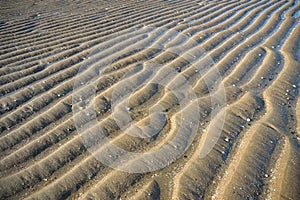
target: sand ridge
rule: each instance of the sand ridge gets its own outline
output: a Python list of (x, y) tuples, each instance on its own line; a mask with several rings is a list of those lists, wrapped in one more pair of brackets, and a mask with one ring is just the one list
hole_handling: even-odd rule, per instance
[[(209, 1), (51, 1), (45, 2), (30, 0), (22, 3), (16, 1), (2, 2), (0, 29), (0, 131), (0, 199), (244, 199), (300, 199), (299, 115), (300, 45), (299, 1), (295, 0)], [(129, 173), (116, 170), (100, 162), (88, 151), (85, 141), (92, 136), (91, 147), (101, 140), (94, 135), (100, 124), (111, 143), (131, 152), (153, 152), (162, 147), (178, 148), (178, 144), (172, 141), (180, 127), (180, 120), (185, 112), (200, 116), (199, 126), (192, 138), (184, 138), (179, 146), (189, 146), (185, 153), (165, 168), (146, 173)], [(128, 130), (133, 135), (125, 134), (114, 116), (124, 114), (123, 108), (112, 109), (113, 96), (116, 91), (127, 84), (138, 85), (146, 83), (124, 100), (129, 100), (129, 114), (141, 127), (151, 121), (153, 126), (147, 129), (149, 135), (160, 127), (159, 133), (155, 136), (142, 138), (132, 137), (141, 130), (136, 127)], [(88, 125), (89, 117), (74, 114), (74, 109), (80, 110), (80, 103), (74, 103), (74, 86), (80, 77), (86, 79), (94, 75), (95, 99), (87, 104), (88, 109), (94, 107), (98, 124)], [(170, 89), (183, 88), (188, 84), (193, 90), (197, 98), (181, 107), (178, 98)], [(212, 150), (203, 158), (198, 157), (206, 141), (212, 138), (216, 132), (221, 132)], [(164, 112), (158, 115), (153, 114), (148, 110), (162, 104)], [(220, 108), (211, 99), (222, 102), (224, 92), (226, 96), (226, 105)], [(161, 64), (160, 69), (149, 71), (151, 62)], [(100, 143), (99, 154), (108, 154), (109, 150)], [(80, 121), (87, 129), (79, 133), (76, 120)], [(79, 86), (80, 91), (89, 91), (89, 86)], [(97, 74), (99, 65), (103, 66), (103, 74)], [(164, 81), (170, 88), (162, 87)], [(163, 154), (156, 158), (163, 160)], [(193, 118), (185, 118), (192, 123)], [(186, 96), (182, 89), (180, 95)], [(177, 73), (172, 77), (173, 69)], [(190, 55), (195, 56), (187, 61)], [(186, 128), (185, 133), (192, 131)]]

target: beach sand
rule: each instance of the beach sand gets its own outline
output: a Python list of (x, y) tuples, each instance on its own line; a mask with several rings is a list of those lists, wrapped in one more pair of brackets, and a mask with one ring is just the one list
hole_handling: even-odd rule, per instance
[[(6, 1), (0, 0), (0, 199), (163, 199), (300, 199), (300, 100), (299, 96), (300, 80), (300, 5), (298, 0), (219, 0), (194, 1), (188, 0), (111, 1), (43, 0)], [(142, 155), (123, 165), (108, 163), (112, 144), (132, 153)], [(94, 98), (84, 104), (91, 110), (84, 110), (77, 97), (91, 90)], [(110, 142), (104, 145), (95, 134), (95, 127), (99, 127)], [(156, 154), (154, 161), (144, 155), (158, 152), (161, 147), (168, 149)], [(128, 116), (138, 127), (129, 127)], [(94, 151), (90, 148), (97, 143), (102, 144)], [(94, 116), (92, 124), (85, 114)], [(123, 92), (129, 96), (117, 96)]]

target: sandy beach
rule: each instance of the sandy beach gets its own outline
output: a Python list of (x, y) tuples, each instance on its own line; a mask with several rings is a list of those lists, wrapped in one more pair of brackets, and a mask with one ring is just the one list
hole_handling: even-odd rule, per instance
[(0, 199), (96, 199), (165, 200), (210, 199), (221, 200), (242, 199), (295, 200), (300, 199), (300, 4), (297, 0), (173, 0), (118, 0), (48, 0), (0, 1)]

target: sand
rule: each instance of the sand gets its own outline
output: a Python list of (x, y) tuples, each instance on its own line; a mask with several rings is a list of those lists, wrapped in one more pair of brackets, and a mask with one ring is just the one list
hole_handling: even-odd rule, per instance
[[(0, 10), (0, 199), (175, 199), (300, 199), (300, 100), (299, 96), (300, 80), (300, 2), (296, 0), (185, 1), (103, 1), (41, 1), (37, 0), (11, 1), (2, 0)], [(133, 158), (124, 163), (115, 155), (118, 150), (121, 158)]]

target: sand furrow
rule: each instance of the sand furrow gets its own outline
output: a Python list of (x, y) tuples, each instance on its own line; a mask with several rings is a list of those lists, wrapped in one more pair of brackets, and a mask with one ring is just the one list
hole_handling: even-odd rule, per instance
[[(292, 85), (297, 79), (298, 75), (295, 71), (300, 64), (293, 65), (289, 64), (292, 60), (284, 53), (285, 64), (283, 70), (272, 84), (264, 93), (267, 109), (266, 115), (248, 131), (239, 147), (236, 154), (225, 173), (222, 181), (218, 184), (218, 188), (215, 193), (215, 198), (248, 198), (253, 195), (253, 191), (256, 191), (255, 197), (262, 193), (261, 188), (264, 183), (264, 179), (269, 177), (266, 171), (271, 163), (270, 163), (272, 155), (276, 145), (280, 145), (280, 138), (285, 137), (285, 135), (289, 135), (288, 130), (288, 119), (286, 116), (289, 112), (286, 105), (293, 101), (293, 97), (296, 93), (290, 93), (288, 97), (284, 96), (284, 92), (287, 91), (294, 90)], [(283, 153), (287, 153), (285, 149), (288, 148), (289, 141), (286, 141)], [(295, 40), (295, 36), (291, 35), (290, 40)], [(286, 44), (292, 42), (287, 39)], [(282, 176), (280, 171), (278, 176)], [(288, 194), (284, 194), (283, 196), (288, 196)], [(283, 51), (285, 49), (283, 45)]]
[[(60, 81), (60, 77), (63, 76), (57, 72), (60, 70), (65, 71), (66, 74), (69, 71), (78, 71), (79, 67), (81, 67), (82, 63), (82, 58), (79, 56), (73, 56), (69, 58), (69, 62), (67, 64), (65, 60), (53, 65), (49, 68), (44, 71), (34, 74), (33, 77), (29, 77), (22, 80), (14, 82), (16, 89), (23, 86), (24, 82), (27, 82), (30, 86), (35, 87), (37, 86), (42, 89), (35, 90), (37, 97), (39, 94), (43, 95), (48, 92), (50, 88), (55, 88), (55, 86), (68, 81), (67, 80), (63, 81), (64, 80)], [(14, 102), (14, 103), (10, 105), (11, 109), (22, 105), (31, 99), (32, 95), (27, 93), (23, 90), (18, 90), (10, 95), (6, 95), (3, 99), (5, 104), (5, 97), (7, 96), (7, 99), (14, 97), (18, 98), (19, 96), (18, 102)], [(129, 45), (137, 40), (142, 38), (144, 36), (140, 35), (124, 41), (124, 44), (122, 43), (118, 46), (122, 48)], [(103, 57), (104, 57), (115, 51), (114, 49), (113, 51), (103, 52)], [(116, 44), (113, 42), (105, 44), (113, 47)], [(74, 80), (75, 75), (69, 77)], [(81, 63), (77, 64), (75, 61), (77, 60)], [(56, 82), (52, 83), (51, 79), (52, 80), (56, 80)], [(21, 94), (25, 93), (25, 97)], [(41, 83), (42, 82), (42, 86), (39, 86)], [(81, 55), (82, 57), (85, 55)], [(122, 39), (124, 38), (119, 38)]]
[[(85, 49), (79, 49), (75, 51), (81, 51)], [(52, 61), (47, 61), (50, 62), (54, 62)], [(46, 59), (45, 62), (47, 63)]]
[[(30, 23), (30, 19), (32, 18), (37, 20), (34, 22), (38, 22), (40, 19), (41, 21), (39, 22), (44, 22), (46, 24), (41, 24), (41, 26), (45, 27), (49, 27), (53, 28), (56, 24), (60, 29), (61, 22), (72, 22), (76, 21), (76, 14), (80, 13), (80, 15), (85, 16), (95, 16), (96, 13), (98, 13), (98, 17), (100, 15), (101, 17), (105, 15), (103, 12), (97, 12), (98, 11), (103, 11), (106, 9), (102, 7), (101, 6), (99, 10), (95, 10), (91, 9), (91, 14), (90, 12), (84, 13), (80, 12), (83, 10), (78, 10), (79, 12), (72, 13), (70, 16), (70, 14), (65, 12), (63, 13), (58, 12), (56, 13), (45, 13), (41, 15), (41, 14), (37, 13), (33, 15), (30, 16), (24, 20), (20, 20), (18, 19), (15, 23), (11, 23), (9, 22), (5, 24), (10, 25), (11, 29), (9, 28), (8, 28), (4, 30), (12, 32), (17, 30), (18, 26), (22, 25), (24, 26)], [(122, 5), (121, 7), (118, 7), (118, 5), (114, 5), (114, 6), (110, 8), (109, 12), (120, 11), (125, 10), (126, 6)], [(139, 4), (132, 5), (131, 1), (128, 5), (131, 8), (138, 8), (142, 6)], [(54, 15), (55, 17), (56, 18), (51, 21), (49, 20), (49, 16), (50, 17)], [(28, 35), (32, 37), (32, 35), (28, 34), (19, 34), (23, 37)], [(78, 19), (78, 22), (80, 22), (86, 18), (82, 18)], [(70, 18), (70, 20), (66, 21), (66, 18)], [(69, 27), (73, 28), (72, 26), (73, 24)], [(36, 19), (37, 17), (39, 20)]]
[[(65, 97), (66, 98), (68, 95)], [(62, 96), (61, 94), (60, 96)], [(70, 104), (70, 103), (69, 102), (69, 104)]]
[(144, 189), (140, 191), (133, 197), (130, 198), (137, 199), (142, 199), (153, 200), (160, 199), (160, 191), (159, 184), (154, 180), (155, 181), (151, 181), (148, 185), (146, 185)]
[[(190, 189), (192, 187), (186, 187)], [(185, 195), (187, 192), (184, 192)], [(247, 60), (249, 59), (244, 59)], [(245, 65), (240, 65), (243, 66)], [(242, 72), (241, 74), (243, 74)], [(243, 69), (244, 71), (244, 68)], [(235, 85), (234, 84), (234, 86), (235, 86)], [(203, 182), (203, 181), (202, 180), (202, 182)], [(199, 187), (199, 189), (200, 189), (200, 188)], [(175, 194), (175, 196), (176, 196), (176, 195)]]
[[(222, 131), (221, 136), (216, 146), (209, 155), (204, 158), (200, 159), (199, 154), (201, 150), (201, 145), (198, 146), (193, 155), (188, 159), (190, 159), (180, 173), (175, 177), (174, 182), (173, 198), (179, 197), (179, 199), (188, 198), (204, 198), (206, 188), (210, 183), (214, 177), (214, 175), (218, 170), (218, 166), (223, 163), (227, 156), (237, 137), (240, 133), (248, 124), (247, 119), (253, 118), (264, 107), (261, 99), (254, 97), (249, 96), (251, 95), (246, 95), (240, 99), (240, 100), (229, 107), (226, 111), (226, 115), (224, 127)], [(202, 133), (202, 139), (206, 135), (211, 134), (218, 129), (217, 122), (219, 119), (217, 115), (215, 121), (211, 121), (206, 131)], [(181, 184), (182, 182), (186, 182), (188, 180), (188, 184)], [(223, 113), (220, 113), (221, 116)]]
[[(73, 177), (72, 174), (71, 177)], [(57, 187), (56, 184), (55, 187)], [(53, 185), (53, 187), (54, 187), (54, 186)]]
[[(73, 142), (70, 143), (69, 141), (70, 146)], [(71, 151), (67, 149), (66, 151)], [(55, 160), (57, 159), (53, 158), (51, 158)], [(56, 155), (58, 154), (53, 154)], [(30, 184), (32, 184), (31, 182)], [(71, 147), (72, 149), (72, 146)], [(74, 154), (74, 153), (73, 152), (73, 154)], [(71, 157), (71, 159), (72, 159), (72, 158)], [(45, 160), (45, 159), (44, 158), (44, 160)]]
[(0, 151), (0, 199), (299, 199), (299, 118), (300, 37), (299, 15), (300, 6), (298, 0), (256, 0), (230, 1), (226, 0), (142, 1), (129, 0), (95, 1), (87, 0), (33, 1), (3, 1), (0, 10)]
[[(93, 36), (95, 33), (100, 33), (104, 31), (114, 29), (117, 25), (119, 29), (121, 24), (127, 24), (128, 20), (135, 21), (139, 20), (140, 19), (147, 19), (147, 15), (148, 16), (154, 12), (158, 10), (158, 8), (156, 8), (152, 10), (146, 9), (142, 10), (141, 13), (138, 13), (134, 15), (131, 14), (129, 19), (119, 19), (119, 14), (117, 17), (118, 20), (108, 21), (105, 23), (99, 22), (94, 24), (93, 23), (91, 28), (87, 28), (83, 30), (80, 27), (79, 31), (77, 31), (79, 36), (72, 34), (74, 33), (69, 33), (66, 35), (65, 31), (62, 30), (62, 34), (58, 34), (62, 39), (56, 38), (51, 36), (56, 36), (54, 35), (50, 35), (53, 39), (50, 40), (52, 41), (43, 41), (45, 42), (49, 42), (47, 43), (53, 47), (54, 47), (58, 45), (60, 46), (63, 41), (65, 46), (71, 42), (65, 42), (68, 41), (77, 41), (74, 39), (79, 39), (77, 38), (83, 39), (84, 35), (87, 40), (91, 40), (91, 32)], [(37, 45), (32, 48), (37, 49), (40, 51), (43, 50), (43, 47), (45, 43), (41, 43), (41, 45)], [(167, 11), (165, 15), (171, 14), (170, 7), (165, 9), (161, 11)], [(184, 6), (182, 9), (183, 11), (188, 10), (190, 10), (189, 6)], [(104, 27), (101, 29), (96, 29), (92, 27), (97, 27), (97, 25), (99, 26), (100, 25)], [(24, 49), (25, 53), (30, 51), (30, 49)], [(160, 17), (158, 13), (156, 17)], [(154, 19), (154, 16), (151, 16), (152, 19)], [(34, 51), (36, 55), (38, 52)], [(143, 18), (139, 16), (143, 15)], [(33, 56), (29, 54), (31, 57)]]
[[(56, 31), (60, 31), (63, 27), (67, 31), (67, 27), (64, 26), (68, 23), (72, 23), (69, 27), (74, 29), (75, 28), (77, 23), (83, 25), (81, 26), (88, 25), (89, 25), (88, 21), (92, 22), (96, 22), (93, 20), (98, 19), (97, 16), (105, 19), (109, 18), (104, 13), (98, 12), (100, 13), (93, 11), (95, 12), (89, 12), (82, 14), (81, 12), (81, 15), (79, 19), (76, 18), (76, 14), (71, 15), (71, 16), (66, 13), (59, 13), (54, 20), (50, 21), (48, 17), (51, 17), (51, 13), (38, 16), (36, 15), (30, 16), (33, 17), (40, 17), (34, 21), (40, 23), (40, 25), (39, 26), (44, 29)], [(134, 5), (128, 5), (126, 6), (122, 5), (122, 7), (111, 8), (110, 7), (109, 12), (115, 12), (121, 14), (125, 14), (129, 12), (132, 8), (137, 9), (141, 8), (141, 4), (138, 3)], [(20, 26), (25, 26), (29, 23), (31, 18), (27, 18), (26, 21), (24, 20), (19, 20), (13, 24), (15, 25), (10, 27), (12, 28), (11, 29), (7, 27), (6, 27), (5, 31), (16, 31), (19, 25)], [(35, 35), (29, 34), (22, 34), (19, 36), (24, 37), (26, 37), (26, 39), (30, 42), (32, 41), (28, 39), (33, 39)], [(15, 37), (14, 42), (20, 41), (21, 40)], [(111, 15), (112, 18), (116, 16), (118, 14), (113, 14), (115, 15)], [(5, 37), (1, 39), (5, 41), (6, 38)], [(25, 21), (25, 22), (22, 23), (22, 21)], [(54, 28), (57, 27), (57, 29)]]

